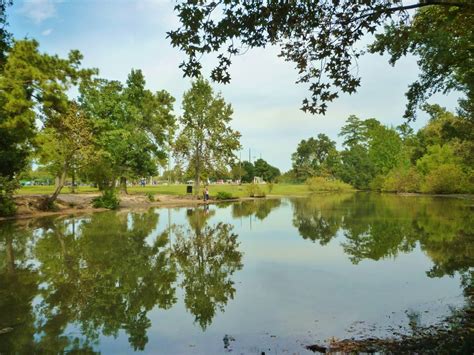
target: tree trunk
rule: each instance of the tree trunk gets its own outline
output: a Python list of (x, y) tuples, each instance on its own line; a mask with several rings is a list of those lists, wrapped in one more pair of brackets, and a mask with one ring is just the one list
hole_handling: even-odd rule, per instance
[(71, 189), (72, 193), (76, 193), (75, 184), (75, 170), (73, 167), (72, 172), (72, 182)]
[(51, 196), (47, 197), (44, 203), (43, 208), (44, 209), (49, 209), (50, 205), (55, 202), (63, 187), (66, 179), (67, 171), (67, 165), (65, 164), (62, 171), (60, 176), (56, 178), (56, 186), (55, 190)]
[(123, 194), (128, 194), (127, 189), (127, 178), (125, 177), (120, 177), (120, 193)]
[(195, 193), (194, 191), (195, 196), (198, 196), (199, 192), (200, 182), (200, 153), (199, 155), (200, 149), (200, 143), (197, 147), (196, 152), (195, 171)]

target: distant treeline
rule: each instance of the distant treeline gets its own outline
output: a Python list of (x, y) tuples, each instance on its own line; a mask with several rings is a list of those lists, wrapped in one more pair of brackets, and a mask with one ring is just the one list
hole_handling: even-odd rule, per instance
[(474, 121), (461, 115), (456, 115), (437, 105), (425, 105), (424, 110), (431, 116), (426, 125), (416, 133), (407, 123), (397, 127), (387, 127), (374, 118), (363, 120), (353, 115), (349, 117), (338, 135), (344, 139), (342, 152), (337, 150), (335, 142), (323, 134), (301, 141), (292, 157), (293, 168), (281, 177), (281, 181), (303, 182), (312, 177), (318, 176), (331, 180), (340, 180), (358, 189), (394, 192), (452, 193), (474, 193)]

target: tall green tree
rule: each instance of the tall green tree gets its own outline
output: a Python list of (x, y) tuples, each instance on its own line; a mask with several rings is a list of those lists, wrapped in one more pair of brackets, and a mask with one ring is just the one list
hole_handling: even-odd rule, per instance
[(8, 32), (7, 27), (8, 23), (6, 13), (8, 7), (12, 5), (12, 0), (0, 0), (0, 71), (5, 63), (6, 59), (6, 53), (10, 46), (11, 39), (12, 35)]
[(110, 81), (99, 79), (82, 86), (80, 101), (83, 109), (92, 118), (94, 129), (95, 144), (97, 148), (96, 157), (85, 173), (97, 183), (101, 189), (107, 189), (115, 186), (116, 181), (120, 181), (122, 191), (126, 192), (127, 179), (151, 176), (156, 174), (157, 164), (165, 159), (169, 133), (173, 131), (175, 126), (175, 119), (172, 113), (174, 98), (164, 90), (154, 93), (145, 88), (145, 80), (141, 70), (132, 70), (124, 87), (119, 81)]
[(71, 102), (68, 109), (65, 113), (49, 119), (47, 124), (43, 130), (37, 136), (36, 141), (38, 148), (37, 154), (39, 163), (46, 167), (48, 171), (56, 177), (56, 188), (52, 195), (47, 198), (44, 203), (45, 208), (50, 207), (56, 199), (64, 185), (66, 178), (69, 173), (74, 173), (73, 169), (80, 169), (87, 165), (94, 151), (93, 146), (93, 136), (91, 123), (75, 102)]
[(341, 154), (341, 165), (337, 171), (337, 175), (344, 181), (360, 189), (368, 189), (371, 182), (376, 176), (386, 174), (393, 168), (399, 164), (403, 154), (403, 143), (398, 133), (395, 129), (384, 126), (377, 120), (373, 118), (362, 120), (352, 114), (347, 120), (345, 125), (341, 128), (339, 135), (343, 137), (345, 149)]
[(201, 78), (193, 81), (191, 88), (183, 95), (183, 114), (179, 119), (181, 130), (178, 135), (175, 148), (175, 153), (178, 160), (185, 159), (188, 163), (188, 168), (192, 171), (195, 183), (195, 191), (197, 195), (201, 179), (214, 171), (218, 171), (223, 166), (231, 166), (235, 158), (235, 151), (240, 148), (240, 133), (233, 130), (230, 126), (233, 111), (231, 105), (226, 103), (220, 94), (215, 95), (209, 82)]
[(369, 146), (368, 151), (369, 157), (375, 168), (377, 174), (385, 174), (400, 163), (402, 155), (402, 141), (396, 130), (379, 124), (368, 130), (368, 142)]
[[(62, 59), (55, 55), (43, 54), (39, 52), (39, 43), (33, 40), (15, 41), (13, 45), (9, 50), (5, 64), (0, 72), (0, 134), (1, 138), (0, 143), (0, 205), (5, 205), (11, 198), (13, 191), (17, 186), (18, 175), (27, 165), (32, 146), (32, 141), (37, 131), (35, 120), (39, 118), (46, 120), (56, 114), (64, 113), (67, 109), (68, 105), (67, 91), (81, 80), (89, 78), (95, 71), (80, 69), (82, 55), (77, 51), (71, 51), (67, 59)], [(2, 213), (9, 213), (14, 212), (9, 208)]]
[[(371, 51), (382, 52), (389, 47), (393, 54), (392, 62), (409, 53), (418, 55), (422, 75), (418, 85), (412, 85), (409, 91), (409, 106), (433, 91), (456, 88), (463, 90), (467, 83), (472, 89), (472, 53), (474, 4), (469, 0), (422, 0), (407, 5), (401, 0), (380, 0), (362, 1), (340, 0), (304, 1), (266, 1), (243, 2), (235, 0), (229, 1), (191, 1), (181, 0), (174, 9), (180, 19), (180, 27), (168, 33), (172, 45), (179, 48), (188, 56), (180, 65), (186, 76), (199, 76), (202, 66), (200, 61), (204, 54), (217, 53), (217, 64), (211, 74), (213, 80), (224, 83), (230, 82), (229, 67), (234, 56), (243, 54), (250, 48), (263, 48), (269, 45), (277, 45), (281, 47), (280, 56), (295, 64), (298, 74), (297, 82), (309, 86), (310, 97), (303, 100), (302, 110), (318, 114), (326, 112), (327, 105), (342, 93), (354, 93), (362, 80), (353, 69), (355, 63), (365, 50), (360, 44), (366, 34), (374, 34), (383, 23), (389, 25), (385, 36), (380, 37)], [(467, 107), (473, 104), (472, 90), (468, 89)], [(414, 16), (410, 16), (408, 10), (419, 9)]]
[(243, 161), (242, 164), (242, 182), (250, 183), (254, 181), (254, 177), (256, 176), (255, 169), (254, 165), (251, 162), (247, 161)]
[(370, 183), (375, 176), (375, 168), (369, 156), (368, 149), (361, 145), (354, 145), (341, 152), (341, 165), (337, 175), (343, 181), (359, 189), (365, 190), (369, 188)]

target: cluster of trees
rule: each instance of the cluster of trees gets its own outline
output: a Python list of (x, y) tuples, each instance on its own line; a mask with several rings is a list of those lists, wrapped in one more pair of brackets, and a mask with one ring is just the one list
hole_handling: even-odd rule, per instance
[[(382, 126), (376, 121), (351, 118), (341, 133), (346, 138), (344, 152), (337, 152), (332, 141), (323, 135), (301, 142), (293, 158), (293, 170), (283, 176), (282, 180), (301, 181), (311, 176), (332, 175), (363, 189), (371, 188), (392, 191), (459, 192), (472, 189), (472, 153), (469, 140), (472, 140), (472, 122), (474, 115), (474, 84), (472, 66), (474, 59), (471, 46), (474, 36), (474, 5), (468, 0), (421, 1), (406, 5), (400, 0), (395, 1), (377, 0), (364, 2), (324, 0), (315, 2), (256, 2), (245, 4), (237, 1), (215, 2), (199, 2), (179, 1), (175, 9), (180, 21), (179, 27), (168, 33), (173, 46), (180, 48), (188, 57), (181, 65), (186, 76), (199, 76), (202, 66), (200, 62), (203, 55), (217, 54), (217, 64), (211, 74), (213, 80), (227, 84), (231, 79), (229, 69), (234, 56), (244, 54), (251, 48), (277, 45), (281, 48), (280, 56), (294, 64), (298, 72), (297, 82), (309, 87), (309, 97), (303, 100), (302, 109), (310, 113), (325, 114), (328, 105), (342, 93), (354, 93), (362, 82), (354, 68), (359, 57), (365, 53), (388, 54), (391, 66), (406, 55), (416, 55), (420, 73), (418, 79), (408, 86), (405, 116), (408, 120), (415, 119), (418, 109), (423, 107), (433, 94), (457, 91), (460, 95), (457, 117), (441, 118), (452, 114), (437, 112), (426, 128), (414, 135), (406, 125), (397, 130)], [(366, 34), (373, 35), (374, 40), (366, 49), (359, 45)], [(439, 126), (443, 132), (435, 133), (430, 131)]]
[[(112, 191), (119, 183), (122, 191), (126, 191), (127, 181), (156, 175), (158, 166), (164, 165), (173, 153), (181, 166), (185, 165), (198, 186), (201, 178), (232, 165), (235, 157), (234, 152), (240, 148), (240, 134), (230, 128), (232, 108), (219, 94), (215, 94), (207, 81), (201, 78), (196, 79), (183, 98), (183, 115), (177, 118), (173, 113), (174, 98), (165, 90), (154, 92), (146, 88), (146, 81), (141, 70), (131, 70), (125, 83), (99, 78), (97, 70), (81, 68), (82, 55), (77, 51), (71, 51), (66, 59), (39, 52), (39, 43), (34, 40), (8, 41), (0, 69), (0, 186), (0, 215), (10, 215), (16, 211), (12, 196), (19, 183), (22, 174), (30, 168), (33, 161), (56, 179), (56, 188), (53, 194), (44, 200), (42, 208), (51, 208), (65, 183), (66, 178), (70, 176), (74, 182), (77, 177), (86, 182), (92, 182), (103, 191)], [(67, 95), (73, 87), (80, 93), (74, 101)]]
[(272, 182), (276, 180), (281, 174), (280, 170), (276, 167), (271, 165), (266, 161), (264, 159), (260, 158), (253, 163), (249, 161), (242, 161), (241, 163), (234, 165), (231, 171), (232, 177), (236, 180), (240, 179), (243, 183), (252, 183), (255, 177), (261, 178), (267, 182)]
[(349, 117), (339, 134), (344, 139), (342, 152), (337, 150), (335, 142), (323, 134), (301, 141), (292, 157), (293, 165), (290, 175), (297, 181), (304, 181), (311, 177), (320, 176), (332, 179), (339, 179), (359, 189), (398, 192), (459, 193), (474, 191), (474, 122), (463, 116), (454, 114), (437, 105), (424, 105), (430, 116), (428, 123), (416, 133), (406, 123), (396, 128), (385, 126), (374, 118), (363, 120), (353, 115)]

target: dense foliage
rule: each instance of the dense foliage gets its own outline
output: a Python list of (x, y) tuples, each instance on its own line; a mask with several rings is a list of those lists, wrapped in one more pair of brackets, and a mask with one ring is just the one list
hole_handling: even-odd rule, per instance
[(19, 174), (28, 166), (30, 153), (33, 147), (33, 141), (38, 129), (36, 121), (40, 120), (46, 125), (57, 116), (65, 113), (68, 108), (68, 102), (67, 91), (82, 80), (87, 80), (95, 71), (80, 69), (82, 55), (77, 51), (71, 51), (66, 59), (40, 53), (38, 41), (30, 40), (15, 41), (8, 50), (5, 63), (0, 69), (0, 134), (1, 138), (0, 143), (0, 204), (10, 204), (13, 192), (18, 185)]
[(301, 141), (292, 157), (293, 168), (289, 175), (302, 182), (311, 177), (322, 177), (326, 179), (314, 180), (311, 185), (320, 185), (320, 190), (326, 181), (339, 179), (359, 189), (393, 192), (458, 193), (469, 193), (474, 191), (474, 122), (461, 115), (459, 116), (449, 112), (437, 105), (425, 105), (425, 109), (431, 117), (428, 123), (416, 133), (406, 124), (396, 128), (384, 126), (374, 118), (362, 120), (355, 116), (350, 116), (339, 133), (343, 138), (343, 151), (337, 151), (334, 143), (326, 135), (320, 134), (316, 137)]

